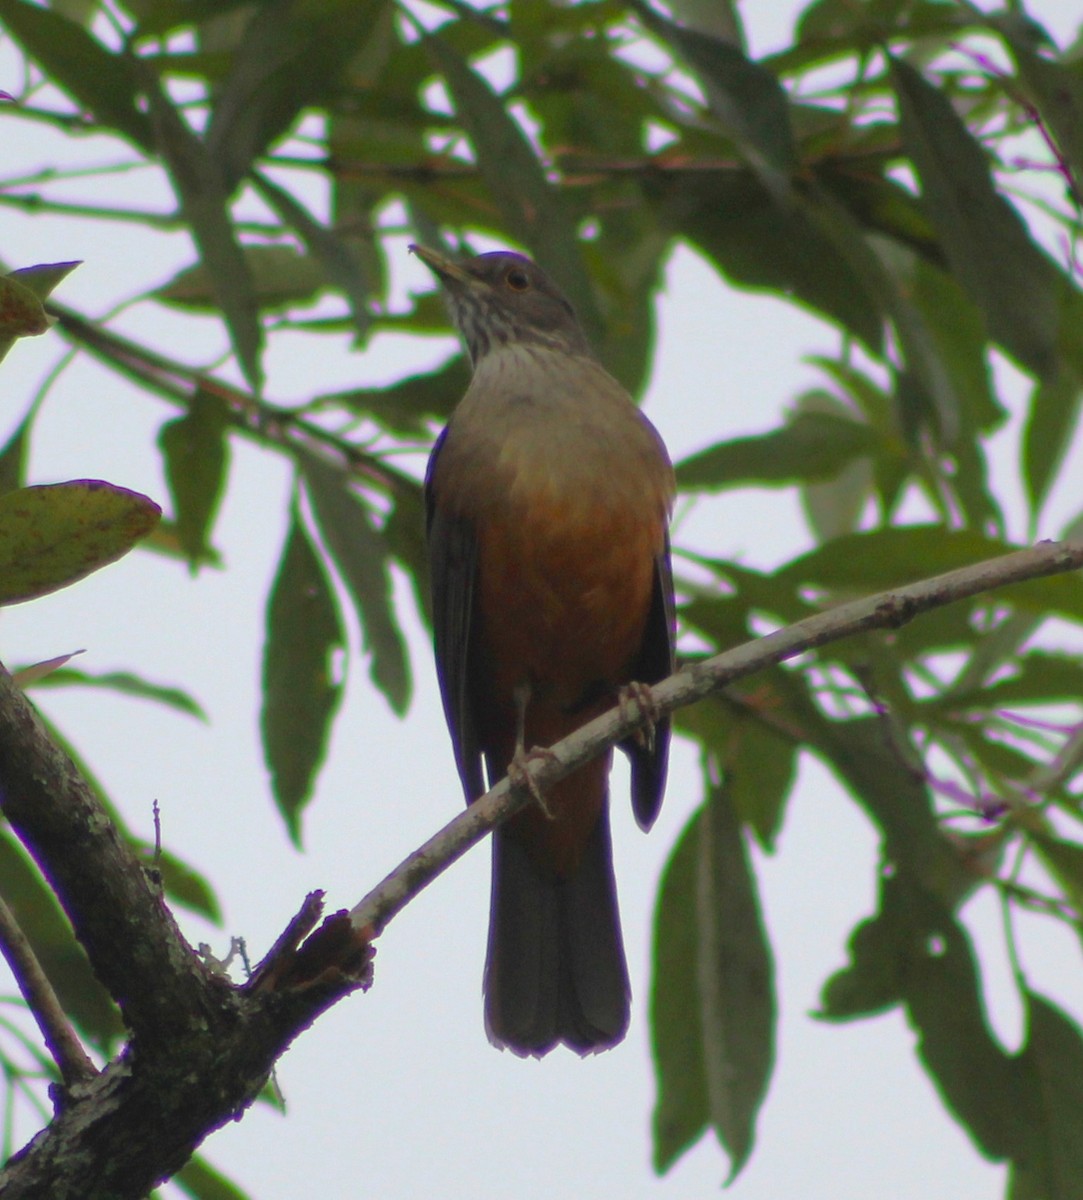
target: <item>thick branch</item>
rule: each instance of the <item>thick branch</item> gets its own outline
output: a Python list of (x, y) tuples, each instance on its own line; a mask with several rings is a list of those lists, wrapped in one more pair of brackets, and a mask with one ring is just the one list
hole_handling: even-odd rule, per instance
[[(664, 715), (720, 691), (734, 682), (823, 645), (872, 630), (897, 628), (926, 611), (1025, 581), (1083, 568), (1083, 542), (1042, 542), (1036, 546), (834, 608), (710, 658), (689, 665), (651, 689), (657, 715)], [(506, 778), (415, 851), (350, 911), (354, 924), (378, 934), (411, 899), (489, 832), (529, 802), (527, 789), (512, 789)], [(629, 736), (645, 720), (637, 705), (630, 702), (598, 717), (552, 747), (550, 754), (527, 765), (532, 781), (543, 793), (570, 773)]]
[(175, 1035), (200, 1017), (205, 974), (143, 868), (70, 758), (50, 739), (38, 715), (5, 669), (0, 665), (0, 807), (48, 879), (102, 983), (119, 1004), (126, 1023), (133, 1032), (162, 1037)]

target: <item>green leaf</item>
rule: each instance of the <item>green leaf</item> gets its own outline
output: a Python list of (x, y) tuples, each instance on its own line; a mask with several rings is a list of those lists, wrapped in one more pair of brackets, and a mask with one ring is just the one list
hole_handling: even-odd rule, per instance
[[(240, 252), (246, 263), (252, 285), (254, 299), (261, 311), (273, 312), (286, 310), (294, 306), (314, 303), (328, 286), (328, 281), (321, 265), (292, 246), (281, 244), (266, 245), (241, 245)], [(217, 311), (218, 305), (215, 280), (205, 263), (200, 262), (181, 270), (170, 281), (150, 293), (155, 299), (176, 307), (198, 311)]]
[(238, 8), (248, 7), (252, 0), (123, 0), (122, 5), (138, 23), (138, 36), (156, 38), (178, 28), (190, 28)]
[(393, 507), (384, 526), (383, 535), (389, 552), (410, 578), (418, 611), (426, 624), (431, 628), (432, 620), (428, 556), (425, 535), (424, 505), (421, 484), (400, 482), (395, 494)]
[[(721, 697), (709, 697), (690, 708), (678, 710), (675, 716), (676, 726), (683, 735), (693, 738), (715, 762), (725, 781), (727, 793), (741, 823), (749, 827), (764, 850), (772, 853), (796, 772), (797, 738), (784, 736), (741, 706)], [(772, 676), (758, 678), (769, 688)]]
[(260, 391), (262, 380), (260, 360), (263, 343), (263, 334), (255, 291), (247, 259), (236, 236), (229, 207), (229, 191), (215, 162), (211, 158), (203, 142), (192, 132), (148, 68), (144, 74), (157, 149), (164, 160), (181, 201), (182, 215), (191, 232), (223, 316), (242, 372), (253, 390)]
[(1063, 839), (1042, 829), (1029, 830), (1031, 843), (1036, 852), (1062, 889), (1078, 916), (1083, 920), (1083, 844)]
[(172, 496), (176, 515), (176, 532), (194, 573), (210, 552), (210, 534), (224, 490), (229, 466), (229, 441), (230, 413), (221, 398), (201, 388), (192, 397), (187, 412), (181, 417), (162, 426), (158, 440), (164, 458), (166, 479)]
[[(652, 1027), (659, 1096), (654, 1119), (656, 1169), (665, 1170), (698, 1135), (708, 1120), (731, 1159), (730, 1183), (740, 1173), (753, 1149), (756, 1116), (764, 1098), (773, 1065), (776, 1012), (771, 955), (761, 917), (754, 879), (736, 812), (724, 788), (714, 793), (682, 837), (663, 881), (655, 927), (655, 979), (652, 997)], [(692, 937), (678, 938), (679, 959), (664, 945), (663, 936), (676, 936), (669, 920), (676, 918), (692, 927)], [(686, 840), (693, 845), (682, 853)]]
[(903, 285), (924, 319), (924, 326), (935, 345), (937, 356), (948, 374), (954, 394), (959, 400), (964, 422), (963, 438), (975, 440), (977, 432), (987, 433), (1002, 425), (1008, 413), (994, 396), (991, 385), (985, 326), (982, 315), (953, 277), (918, 255), (908, 255), (906, 265), (899, 264)]
[(733, 42), (694, 29), (684, 28), (664, 18), (642, 0), (636, 0), (634, 10), (649, 30), (670, 46), (690, 67), (703, 88), (711, 112), (731, 136), (776, 203), (783, 203), (789, 198), (792, 175), (797, 166), (797, 153), (789, 115), (789, 97), (771, 70), (750, 59)]
[(703, 1055), (702, 1015), (697, 993), (697, 928), (695, 918), (695, 895), (702, 809), (685, 826), (663, 872), (655, 905), (650, 1004), (650, 1028), (657, 1094), (652, 1120), (654, 1170), (663, 1173), (706, 1131), (709, 1118), (707, 1086)]
[(27, 414), (14, 431), (5, 446), (0, 449), (0, 496), (24, 486), (25, 482), (31, 430), (35, 411)]
[(1002, 659), (1011, 667), (1011, 673), (990, 682), (987, 677), (1001, 662), (988, 662), (980, 676), (971, 679), (969, 687), (954, 686), (944, 694), (923, 703), (923, 711), (977, 709), (990, 710), (1016, 704), (1043, 704), (1077, 701), (1083, 693), (1083, 658), (1067, 654), (1033, 650), (1016, 659), (1014, 653), (1017, 645), (1013, 636)]
[(913, 887), (903, 902), (909, 909), (910, 936), (903, 950), (903, 987), (909, 1020), (918, 1036), (918, 1056), (948, 1108), (988, 1158), (1005, 1159), (1020, 1155), (1026, 1122), (1026, 1098), (1017, 1064), (996, 1041), (985, 1015), (979, 978), (968, 934), (947, 910), (937, 906), (928, 895)]
[(120, 133), (149, 154), (152, 144), (151, 126), (145, 113), (140, 110), (136, 76), (130, 58), (109, 52), (79, 24), (49, 9), (20, 0), (0, 0), (0, 21), (11, 35), (39, 65), (49, 81), (67, 91), (81, 108), (92, 114), (99, 123)]
[(797, 588), (807, 585), (816, 585), (833, 590), (873, 592), (993, 558), (1018, 548), (971, 531), (948, 530), (938, 524), (889, 527), (845, 535), (793, 560), (776, 571), (774, 578)]
[(870, 427), (847, 417), (826, 413), (800, 412), (790, 418), (783, 427), (766, 434), (719, 443), (678, 463), (676, 468), (678, 485), (682, 490), (711, 492), (734, 486), (753, 484), (781, 486), (801, 481), (831, 479), (856, 459), (873, 454), (879, 445), (879, 437)]
[(1029, 1091), (1028, 1122), (1025, 1152), (1013, 1161), (1012, 1195), (1019, 1195), (1025, 1178), (1027, 1191), (1021, 1193), (1046, 1200), (1073, 1200), (1083, 1193), (1083, 1037), (1077, 1024), (1051, 1002), (1029, 989), (1025, 989), (1027, 1036), (1018, 1061)]
[(18, 338), (41, 335), (49, 328), (50, 322), (40, 301), (30, 288), (11, 275), (0, 276), (0, 360), (4, 357)]
[(270, 145), (288, 131), (304, 108), (325, 99), (352, 58), (359, 53), (383, 6), (383, 0), (267, 0), (255, 7), (233, 56), (227, 77), (215, 96), (205, 140), (209, 153), (220, 168), (228, 191), (232, 190)]
[(1063, 62), (1039, 53), (1032, 22), (1022, 10), (1014, 12), (1008, 11), (991, 15), (990, 23), (1005, 37), (1030, 97), (1077, 180), (1083, 175), (1083, 70), (1079, 58), (1066, 54)]
[[(329, 284), (339, 289), (348, 299), (354, 324), (359, 334), (364, 334), (372, 325), (369, 309), (371, 289), (365, 258), (359, 251), (356, 242), (319, 223), (297, 199), (264, 175), (255, 172), (252, 182), (256, 190), (285, 223), (297, 233), (309, 254), (298, 262), (307, 264), (309, 269), (318, 265), (321, 278), (317, 291)], [(258, 295), (261, 291), (259, 271), (253, 270)]]
[(124, 1030), (119, 1012), (94, 974), (84, 951), (75, 938), (70, 925), (53, 892), (24, 851), (6, 829), (0, 829), (0, 892), (32, 947), (56, 993), (64, 1010), (97, 1049), (107, 1053)]
[(41, 264), (15, 270), (10, 276), (29, 289), (39, 300), (44, 301), (63, 280), (74, 270), (81, 265), (81, 261), (76, 260), (59, 263)]
[(1056, 373), (1059, 315), (1056, 294), (1059, 273), (1036, 246), (1020, 216), (995, 188), (983, 150), (958, 116), (946, 95), (934, 88), (910, 65), (892, 58), (891, 73), (899, 104), (902, 138), (922, 182), (922, 194), (955, 277), (986, 316), (992, 336), (1028, 369), (1045, 379)]
[(604, 336), (604, 326), (573, 224), (569, 219), (562, 196), (549, 184), (544, 170), (526, 136), (481, 75), (474, 71), (450, 44), (443, 30), (424, 37), (424, 46), (443, 77), (455, 107), (456, 113), (470, 139), (487, 191), (497, 205), (503, 223), (514, 238), (530, 248), (534, 256), (570, 295), (590, 340), (597, 342)]
[(1074, 371), (1065, 368), (1051, 377), (1037, 382), (1030, 400), (1022, 447), (1022, 469), (1031, 515), (1032, 527), (1036, 524), (1078, 426), (1083, 387)]
[(171, 1182), (194, 1200), (248, 1200), (248, 1194), (213, 1167), (202, 1156), (196, 1155), (189, 1159), (187, 1163), (171, 1178)]
[[(938, 525), (884, 527), (839, 537), (821, 547), (786, 564), (776, 572), (772, 579), (798, 590), (809, 585), (845, 594), (868, 594), (1007, 554), (1021, 547), (966, 530), (950, 530)], [(1003, 587), (994, 593), (998, 600), (1048, 617), (1056, 613), (1083, 622), (1083, 580), (1075, 573), (1036, 579)]]
[(129, 672), (112, 672), (96, 674), (70, 668), (61, 667), (36, 680), (32, 686), (36, 689), (76, 686), (102, 689), (137, 698), (150, 700), (203, 721), (208, 721), (207, 713), (190, 694), (178, 688), (153, 683)]
[(427, 431), (429, 418), (447, 418), (465, 392), (470, 380), (470, 371), (463, 356), (456, 356), (434, 372), (409, 377), (383, 388), (366, 388), (319, 397), (315, 403), (344, 407), (359, 415), (368, 416), (393, 433), (400, 436), (417, 435)]
[(403, 637), (396, 620), (392, 603), (387, 543), (375, 527), (367, 507), (351, 489), (346, 473), (308, 452), (299, 452), (298, 458), (320, 533), (352, 596), (361, 627), (363, 648), (371, 655), (370, 673), (374, 683), (387, 698), (393, 710), (401, 715), (408, 705), (411, 688), (409, 662)]
[(332, 720), (340, 702), (344, 685), (336, 679), (334, 657), (345, 652), (345, 639), (334, 594), (295, 508), (289, 532), (268, 601), (263, 666), (263, 701), (261, 713), (261, 735), (275, 800), (293, 841), (300, 842), (300, 814), (310, 797), (315, 778), (326, 752)]
[(774, 204), (761, 182), (749, 172), (728, 171), (674, 181), (663, 179), (652, 183), (648, 192), (660, 210), (660, 218), (673, 233), (688, 239), (738, 286), (780, 292), (834, 320), (862, 341), (871, 352), (878, 355), (883, 348), (884, 313), (880, 295), (818, 223), (814, 207), (799, 201), (785, 207)]
[(846, 209), (823, 190), (800, 195), (799, 201), (811, 220), (831, 244), (838, 259), (847, 262), (861, 281), (865, 293), (874, 300), (877, 309), (892, 320), (901, 353), (903, 375), (909, 377), (912, 389), (918, 390), (925, 419), (920, 424), (934, 427), (945, 444), (953, 445), (959, 440), (961, 403), (933, 335), (920, 310), (910, 299), (911, 285), (896, 278), (896, 260), (911, 261), (911, 253), (890, 242), (871, 240)]
[(0, 495), (0, 606), (29, 600), (68, 585), (121, 557), (154, 527), (160, 517), (160, 508), (146, 496), (98, 480), (81, 480), (65, 483), (25, 488)]

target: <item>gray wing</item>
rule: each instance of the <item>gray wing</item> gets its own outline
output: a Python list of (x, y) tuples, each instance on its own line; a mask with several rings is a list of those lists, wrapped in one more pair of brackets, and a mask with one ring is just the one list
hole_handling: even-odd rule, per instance
[(436, 463), (447, 436), (446, 429), (437, 440), (427, 466), (424, 489), (436, 666), (446, 720), (450, 731), (457, 766), (468, 803), (485, 792), (481, 753), (470, 703), (471, 633), (477, 552), (476, 538), (469, 522), (450, 515), (441, 506), (434, 481)]

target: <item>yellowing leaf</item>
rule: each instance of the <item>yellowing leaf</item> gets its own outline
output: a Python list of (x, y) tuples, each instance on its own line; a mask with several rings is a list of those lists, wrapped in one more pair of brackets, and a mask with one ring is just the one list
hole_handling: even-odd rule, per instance
[(0, 606), (29, 600), (66, 586), (122, 556), (157, 524), (162, 510), (145, 495), (96, 480), (78, 481), (19, 489), (0, 496)]

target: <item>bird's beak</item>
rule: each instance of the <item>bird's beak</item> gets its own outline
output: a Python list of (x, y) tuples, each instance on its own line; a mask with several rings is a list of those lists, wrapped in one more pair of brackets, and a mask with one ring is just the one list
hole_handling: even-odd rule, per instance
[(445, 285), (462, 287), (469, 286), (473, 278), (460, 264), (440, 253), (427, 247), (416, 244), (410, 244), (408, 248), (424, 262)]

